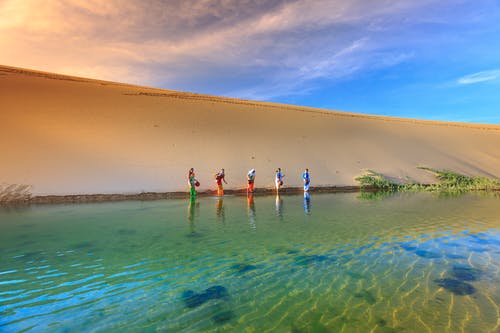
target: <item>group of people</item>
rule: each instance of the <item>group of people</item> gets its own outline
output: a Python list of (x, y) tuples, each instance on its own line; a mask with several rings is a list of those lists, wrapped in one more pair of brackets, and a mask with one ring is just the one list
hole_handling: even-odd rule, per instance
[[(217, 196), (224, 196), (223, 183), (227, 184), (225, 177), (225, 172), (223, 168), (220, 171), (214, 174), (215, 181), (217, 185)], [(190, 189), (190, 196), (192, 197), (196, 196), (196, 189), (200, 184), (195, 175), (194, 168), (191, 168), (188, 172), (188, 182)], [(254, 185), (256, 173), (256, 169), (251, 169), (247, 175), (247, 193), (254, 193)], [(284, 175), (279, 167), (275, 172), (275, 186), (277, 193), (283, 185), (283, 181)], [(302, 175), (303, 185), (305, 194), (309, 192), (310, 183), (311, 179), (309, 174), (309, 170), (306, 168)]]

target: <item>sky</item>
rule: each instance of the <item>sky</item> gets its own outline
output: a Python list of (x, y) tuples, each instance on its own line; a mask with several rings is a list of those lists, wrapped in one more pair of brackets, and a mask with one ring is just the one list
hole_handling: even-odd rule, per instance
[(435, 120), (457, 121), (500, 124), (500, 0), (326, 0), (266, 0), (173, 0), (169, 1), (151, 0), (0, 0), (0, 64), (80, 76), (198, 93), (301, 105), (353, 112)]

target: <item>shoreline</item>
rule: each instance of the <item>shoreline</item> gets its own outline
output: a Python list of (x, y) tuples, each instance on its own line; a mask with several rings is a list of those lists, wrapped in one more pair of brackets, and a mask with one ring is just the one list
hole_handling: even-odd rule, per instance
[[(107, 203), (129, 201), (149, 201), (179, 199), (190, 199), (189, 192), (176, 191), (178, 192), (147, 192), (123, 194), (82, 194), (60, 195), (43, 195), (21, 198), (5, 201), (0, 201), (0, 207), (25, 206), (35, 205), (100, 203)], [(311, 187), (309, 193), (317, 194), (334, 193), (345, 193), (402, 192), (397, 190), (390, 190), (386, 188), (375, 187), (347, 186), (320, 186), (316, 187)], [(287, 187), (280, 190), (280, 195), (295, 195), (303, 193), (303, 187)], [(253, 196), (267, 196), (276, 195), (275, 188), (260, 188), (253, 191)], [(224, 190), (225, 195), (232, 196), (247, 197), (247, 192), (245, 187), (240, 189), (230, 189)], [(217, 190), (198, 191), (196, 197), (217, 197)], [(500, 189), (479, 189), (475, 190), (470, 190), (465, 192), (487, 192), (500, 193)], [(428, 184), (423, 184), (423, 186), (431, 186)]]
[[(0, 206), (42, 204), (88, 203), (114, 202), (125, 201), (148, 201), (170, 199), (190, 199), (189, 192), (182, 192), (146, 192), (126, 194), (84, 194), (62, 195), (45, 195), (22, 198), (6, 201), (0, 201)], [(362, 188), (358, 186), (321, 186), (310, 188), (310, 193), (340, 193), (365, 192), (376, 191), (376, 188)], [(290, 195), (303, 193), (303, 187), (285, 187), (280, 190), (280, 195)], [(264, 196), (277, 194), (274, 188), (259, 188), (254, 191), (253, 196)], [(230, 189), (224, 190), (225, 195), (243, 196), (247, 196), (246, 188), (240, 189)], [(197, 193), (197, 197), (205, 197), (216, 196), (217, 190), (208, 190)]]

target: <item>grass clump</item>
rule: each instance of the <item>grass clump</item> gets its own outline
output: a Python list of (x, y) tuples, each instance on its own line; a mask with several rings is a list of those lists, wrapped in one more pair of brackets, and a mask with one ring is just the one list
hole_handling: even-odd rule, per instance
[(392, 182), (386, 178), (381, 174), (371, 170), (367, 170), (367, 172), (363, 175), (356, 177), (355, 180), (359, 182), (361, 188), (371, 188), (387, 190), (395, 190), (399, 189), (400, 185), (396, 183)]

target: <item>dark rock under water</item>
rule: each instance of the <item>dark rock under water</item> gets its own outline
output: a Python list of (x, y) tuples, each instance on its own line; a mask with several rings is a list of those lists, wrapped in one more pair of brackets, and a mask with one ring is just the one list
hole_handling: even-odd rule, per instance
[(228, 298), (229, 294), (226, 288), (222, 286), (214, 286), (207, 288), (203, 293), (197, 293), (191, 290), (184, 291), (181, 296), (181, 297), (185, 304), (189, 308), (194, 308), (200, 306), (206, 302), (213, 299), (217, 299)]
[(119, 229), (117, 232), (118, 235), (135, 235), (137, 232), (137, 230), (131, 229)]
[(375, 304), (376, 302), (377, 301), (375, 296), (373, 296), (373, 294), (367, 290), (362, 290), (362, 291), (355, 294), (354, 295), (355, 297), (364, 299), (367, 303), (371, 304)]
[(445, 278), (441, 279), (434, 280), (434, 282), (439, 286), (457, 295), (468, 295), (472, 294), (477, 291), (476, 290), (471, 284), (455, 279), (449, 278)]
[(400, 248), (401, 248), (407, 251), (413, 251), (417, 250), (417, 247), (412, 245), (408, 243), (402, 243), (398, 244)]
[(454, 278), (463, 281), (477, 281), (480, 277), (482, 275), (482, 271), (479, 269), (473, 267), (461, 265), (455, 265), (452, 269), (451, 274)]
[(467, 257), (463, 255), (455, 254), (446, 254), (445, 257), (449, 259), (466, 259)]
[(483, 247), (472, 247), (468, 249), (469, 251), (474, 252), (480, 253), (487, 252), (488, 250), (487, 248)]
[(385, 319), (381, 318), (380, 317), (377, 321), (377, 325), (382, 326), (382, 327), (387, 325), (387, 321)]
[(224, 323), (230, 320), (235, 317), (235, 315), (233, 311), (229, 310), (224, 310), (226, 311), (219, 312), (213, 315), (212, 318), (212, 319), (215, 323), (220, 324)]
[(229, 294), (226, 288), (222, 286), (217, 285), (215, 286), (214, 286), (207, 288), (203, 294), (204, 294), (211, 299), (217, 299), (224, 298), (229, 296)]
[(257, 266), (252, 265), (250, 264), (240, 263), (231, 266), (231, 269), (235, 270), (236, 272), (241, 274), (257, 269)]
[(327, 256), (323, 255), (301, 255), (294, 258), (295, 263), (302, 266), (308, 266), (314, 264), (322, 263), (331, 261), (332, 259)]
[(194, 308), (201, 305), (208, 300), (203, 296), (203, 295), (195, 293), (195, 292), (191, 290), (188, 290), (183, 292), (181, 297), (185, 304), (188, 308)]
[(420, 257), (428, 259), (433, 259), (440, 258), (441, 256), (441, 255), (430, 251), (424, 250), (418, 250), (414, 252), (416, 253), (415, 254)]

